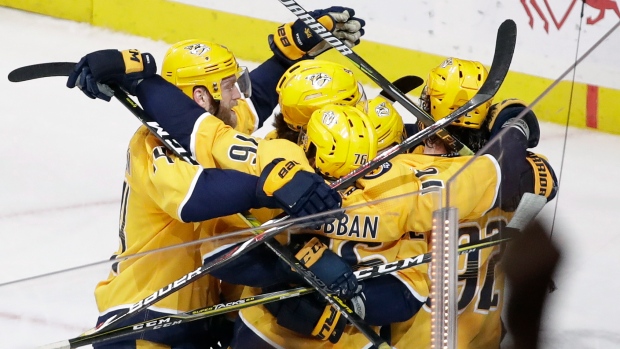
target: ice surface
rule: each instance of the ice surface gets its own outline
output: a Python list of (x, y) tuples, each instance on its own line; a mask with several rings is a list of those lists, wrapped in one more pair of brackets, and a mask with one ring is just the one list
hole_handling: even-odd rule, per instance
[[(30, 64), (54, 61), (76, 61), (90, 51), (109, 48), (136, 48), (153, 53), (159, 60), (168, 47), (166, 43), (116, 33), (82, 24), (55, 19), (0, 7), (0, 121), (0, 139), (4, 145), (0, 157), (0, 254), (3, 268), (0, 274), (0, 292), (0, 323), (2, 327), (2, 348), (26, 348), (75, 336), (92, 325), (97, 314), (91, 294), (95, 284), (106, 275), (107, 266), (95, 266), (67, 273), (65, 278), (59, 274), (17, 283), (12, 281), (106, 260), (117, 247), (118, 213), (127, 142), (140, 123), (119, 103), (87, 99), (79, 91), (66, 89), (64, 78), (49, 78), (15, 84), (7, 81), (6, 75), (15, 68)], [(567, 133), (562, 125), (542, 123), (542, 137), (537, 151), (546, 155), (562, 179), (560, 196), (541, 213), (549, 223), (557, 208), (553, 238), (563, 249), (563, 265), (555, 281), (559, 289), (550, 296), (544, 324), (544, 348), (611, 348), (620, 346), (620, 310), (615, 299), (620, 286), (620, 278), (616, 279), (620, 262), (620, 238), (618, 223), (620, 188), (618, 181), (620, 137), (590, 130), (570, 128)], [(92, 308), (75, 309), (70, 306), (72, 302), (92, 303)], [(11, 305), (1, 301), (3, 292), (13, 295)], [(378, 90), (368, 87), (368, 94), (373, 97)], [(45, 296), (35, 292), (44, 289)]]

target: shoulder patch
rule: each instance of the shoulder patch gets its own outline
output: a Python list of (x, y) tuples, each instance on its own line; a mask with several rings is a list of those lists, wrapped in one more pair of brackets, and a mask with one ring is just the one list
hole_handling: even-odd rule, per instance
[(373, 179), (377, 178), (386, 173), (392, 168), (392, 164), (388, 161), (380, 166), (380, 167), (372, 171), (368, 174), (363, 177), (363, 179)]

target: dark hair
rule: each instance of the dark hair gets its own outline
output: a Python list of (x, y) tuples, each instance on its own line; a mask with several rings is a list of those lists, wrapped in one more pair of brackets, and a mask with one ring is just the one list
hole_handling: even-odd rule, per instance
[[(481, 149), (488, 141), (490, 133), (485, 124), (479, 129), (466, 128), (459, 126), (452, 125), (446, 127), (445, 130), (472, 150), (474, 153)], [(441, 138), (436, 135), (433, 135), (424, 142), (431, 145), (440, 142), (444, 144), (448, 150), (449, 148), (445, 142)]]
[(299, 134), (300, 132), (292, 130), (284, 120), (284, 115), (280, 112), (275, 115), (273, 125), (276, 130), (277, 138), (282, 139), (286, 139), (296, 144), (298, 143)]

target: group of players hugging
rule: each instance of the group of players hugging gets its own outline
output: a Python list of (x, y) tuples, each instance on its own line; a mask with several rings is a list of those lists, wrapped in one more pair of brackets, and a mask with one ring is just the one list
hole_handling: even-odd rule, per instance
[[(430, 282), (427, 263), (358, 282), (354, 273), (356, 268), (418, 256), (430, 251), (429, 238), (437, 195), (412, 194), (431, 187), (444, 188), (451, 179), (458, 191), (450, 195), (450, 205), (458, 208), (460, 243), (476, 241), (501, 232), (511, 219), (523, 194), (532, 193), (553, 200), (557, 189), (555, 174), (545, 158), (528, 150), (537, 146), (540, 130), (533, 111), (515, 119), (527, 106), (515, 98), (496, 103), (490, 100), (445, 128), (479, 156), (461, 156), (439, 137), (432, 134), (416, 148), (391, 159), (343, 190), (332, 189), (331, 184), (425, 127), (422, 123), (405, 124), (389, 98), (379, 95), (369, 100), (351, 69), (333, 62), (314, 58), (331, 47), (299, 20), (279, 26), (267, 39), (274, 55), (249, 73), (225, 46), (198, 39), (184, 40), (169, 47), (158, 74), (154, 56), (137, 50), (103, 50), (89, 53), (80, 60), (67, 81), (68, 88), (78, 87), (86, 96), (111, 101), (114, 85), (137, 98), (144, 111), (184, 149), (190, 152), (195, 162), (180, 157), (145, 126), (139, 128), (129, 142), (120, 213), (120, 243), (109, 276), (95, 287), (95, 296), (100, 315), (97, 323), (107, 330), (215, 304), (305, 285), (304, 278), (262, 244), (161, 299), (144, 310), (115, 322), (119, 315), (204, 264), (218, 260), (252, 235), (224, 235), (249, 228), (248, 216), (264, 223), (284, 213), (303, 222), (277, 235), (275, 242), (286, 247), (308, 270), (394, 348), (430, 348), (431, 328), (428, 302)], [(372, 348), (372, 342), (321, 296), (312, 293), (240, 309), (223, 315), (95, 343), (93, 348)], [(501, 320), (504, 278), (499, 262), (501, 245), (459, 255), (458, 348), (498, 348), (505, 332)], [(420, 107), (438, 121), (472, 98), (486, 79), (488, 71), (480, 62), (449, 57), (429, 73), (420, 96)], [(359, 43), (366, 23), (347, 7), (332, 7), (308, 12), (350, 48)], [(275, 129), (263, 139), (252, 135), (273, 114)], [(502, 141), (481, 149), (502, 130)]]

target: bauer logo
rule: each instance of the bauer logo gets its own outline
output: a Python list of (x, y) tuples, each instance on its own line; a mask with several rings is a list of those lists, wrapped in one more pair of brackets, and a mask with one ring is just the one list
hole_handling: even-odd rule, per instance
[(335, 48), (344, 55), (348, 55), (354, 52), (339, 40), (333, 36), (331, 32), (327, 31), (325, 27), (319, 23), (311, 16), (300, 6), (293, 0), (279, 0), (284, 5), (294, 14), (313, 30), (317, 34), (319, 35), (327, 42), (333, 47)]

